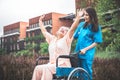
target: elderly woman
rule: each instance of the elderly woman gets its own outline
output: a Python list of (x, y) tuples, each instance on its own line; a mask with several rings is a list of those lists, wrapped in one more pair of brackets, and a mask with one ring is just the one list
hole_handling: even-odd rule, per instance
[[(44, 26), (42, 22), (42, 18), (43, 19), (45, 15), (41, 16), (39, 20), (39, 22), (40, 28), (43, 34), (46, 39), (46, 40), (49, 45), (49, 63), (47, 64), (39, 65), (35, 67), (33, 75), (32, 80), (52, 80), (53, 76), (54, 73), (55, 75), (56, 71), (56, 60), (59, 55), (69, 55), (70, 53), (71, 46), (72, 40), (72, 38), (74, 31), (76, 28), (82, 15), (83, 15), (83, 12), (84, 11), (80, 10), (79, 15), (77, 15), (75, 20), (70, 29), (66, 27), (60, 27), (60, 28), (57, 32), (56, 36), (49, 33), (47, 31)], [(60, 59), (59, 62), (58, 66), (67, 67), (71, 67), (70, 61), (67, 59)]]

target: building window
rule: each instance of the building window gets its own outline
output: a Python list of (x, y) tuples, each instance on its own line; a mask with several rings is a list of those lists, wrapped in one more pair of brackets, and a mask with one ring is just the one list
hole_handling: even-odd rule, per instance
[(32, 26), (34, 25), (30, 25), (30, 29), (32, 29)]
[(20, 50), (19, 44), (17, 44), (17, 50)]
[(7, 41), (6, 37), (4, 40), (5, 44)]
[(49, 24), (53, 25), (52, 24), (52, 19), (50, 19), (49, 22)]
[(4, 38), (2, 38), (2, 42), (4, 42)]
[(33, 28), (37, 27), (36, 26), (36, 24), (33, 24)]
[(0, 38), (0, 46), (2, 42), (1, 43), (2, 40)]
[(14, 43), (13, 48), (13, 50), (15, 50), (15, 46), (16, 47)]
[(31, 29), (31, 25), (30, 24), (29, 29)]
[(10, 37), (10, 42), (12, 42), (12, 37)]
[(36, 27), (38, 27), (38, 23), (36, 23)]
[(47, 25), (47, 21), (44, 21), (44, 25)]
[(32, 37), (32, 32), (30, 32), (30, 37)]
[(38, 27), (38, 23), (37, 22), (35, 27)]
[(10, 51), (12, 51), (12, 45), (10, 45)]
[(30, 37), (30, 33), (28, 31), (28, 36), (26, 37)]

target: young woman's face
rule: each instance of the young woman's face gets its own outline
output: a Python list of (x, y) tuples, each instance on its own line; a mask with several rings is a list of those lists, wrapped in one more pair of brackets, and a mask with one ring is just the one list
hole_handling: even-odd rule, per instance
[(89, 15), (85, 10), (84, 13), (85, 22), (88, 22), (89, 24), (90, 20), (90, 16)]

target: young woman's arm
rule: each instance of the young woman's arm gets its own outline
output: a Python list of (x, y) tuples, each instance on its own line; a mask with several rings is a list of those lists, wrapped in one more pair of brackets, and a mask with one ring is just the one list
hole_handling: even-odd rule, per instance
[(88, 50), (98, 45), (97, 44), (95, 41), (94, 43), (93, 43), (89, 46), (83, 49), (81, 49), (80, 53), (83, 54), (85, 54), (87, 50)]
[(74, 32), (78, 25), (81, 18), (83, 18), (82, 15), (84, 14), (83, 9), (79, 9), (81, 10), (77, 11), (77, 14), (75, 19), (69, 31), (68, 32), (70, 38), (72, 38)]

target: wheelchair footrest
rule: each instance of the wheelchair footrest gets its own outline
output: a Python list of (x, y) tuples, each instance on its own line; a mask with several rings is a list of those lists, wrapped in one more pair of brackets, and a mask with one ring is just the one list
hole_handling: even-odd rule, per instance
[(57, 67), (56, 70), (56, 76), (59, 77), (68, 77), (69, 73), (75, 68), (71, 67), (70, 68), (68, 67)]

